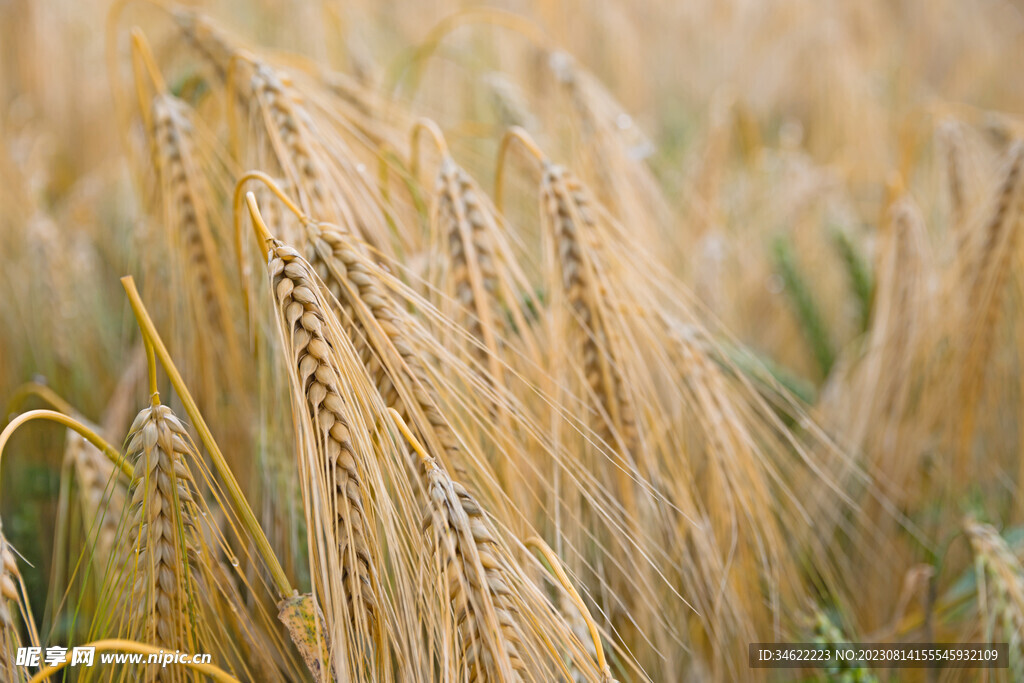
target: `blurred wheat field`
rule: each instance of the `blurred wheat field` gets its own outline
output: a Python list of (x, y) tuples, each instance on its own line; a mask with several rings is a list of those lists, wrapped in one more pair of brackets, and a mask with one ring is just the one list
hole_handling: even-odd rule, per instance
[[(1024, 681), (1024, 331), (1021, 226), (1024, 198), (1024, 5), (1017, 0), (582, 2), (211, 2), (0, 0), (0, 399), (6, 407), (0, 448), (0, 680), (435, 681)], [(758, 642), (1009, 643), (1007, 669), (751, 669), (747, 645)], [(23, 665), (18, 650), (92, 645), (102, 651), (210, 653), (210, 665)]]

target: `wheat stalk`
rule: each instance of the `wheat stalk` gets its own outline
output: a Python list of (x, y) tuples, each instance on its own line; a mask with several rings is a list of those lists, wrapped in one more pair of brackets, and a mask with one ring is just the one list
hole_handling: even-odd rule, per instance
[(380, 266), (372, 262), (359, 248), (349, 233), (333, 225), (308, 221), (305, 226), (316, 258), (310, 260), (341, 307), (339, 318), (345, 327), (367, 371), (387, 406), (396, 408), (404, 419), (410, 420), (429, 444), (444, 453), (449, 465), (460, 469), (465, 466), (457, 436), (441, 411), (439, 397), (420, 354), (431, 345), (424, 330), (415, 324), (408, 313), (398, 307), (384, 284)]
[(969, 448), (975, 425), (975, 409), (984, 385), (985, 365), (1000, 312), (1003, 294), (1009, 273), (1022, 215), (1024, 215), (1021, 204), (1024, 191), (1024, 142), (1017, 141), (1008, 149), (1006, 171), (996, 197), (994, 209), (985, 227), (985, 240), (980, 258), (974, 271), (967, 300), (966, 338), (961, 365), (960, 400), (966, 412), (959, 428), (955, 466), (955, 470), (961, 480), (967, 473)]
[(995, 528), (969, 517), (964, 522), (964, 531), (974, 552), (979, 606), (984, 630), (982, 635), (987, 643), (1008, 642), (1010, 650), (1009, 665), (1013, 676), (1018, 678), (1024, 670), (1024, 580), (1024, 568), (1014, 552)]
[(155, 402), (138, 414), (129, 430), (127, 458), (134, 463), (135, 472), (130, 489), (131, 505), (128, 515), (128, 541), (136, 554), (134, 561), (130, 561), (127, 570), (135, 574), (130, 592), (138, 602), (132, 608), (133, 636), (168, 649), (196, 648), (195, 611), (199, 556), (195, 517), (195, 483), (186, 461), (195, 456), (185, 427), (167, 406)]
[[(469, 363), (481, 371), (483, 384), (474, 388), (487, 408), (487, 417), (496, 423), (498, 432), (510, 435), (515, 432), (508, 397), (511, 381), (519, 390), (523, 374), (512, 365), (521, 357), (515, 352), (517, 345), (533, 365), (525, 364), (525, 373), (541, 368), (542, 363), (533, 332), (522, 313), (515, 291), (529, 291), (529, 286), (498, 229), (497, 217), (482, 191), (465, 170), (446, 154), (437, 172), (436, 189), (431, 225), (435, 240), (440, 242), (448, 256), (448, 265), (444, 273), (441, 307), (443, 325), (438, 335), (445, 345), (460, 351)], [(501, 457), (496, 464), (497, 473), (506, 490), (514, 494), (522, 489), (522, 472), (517, 471), (511, 458)]]
[(232, 62), (241, 54), (241, 48), (218, 27), (214, 26), (207, 17), (193, 11), (177, 8), (173, 11), (174, 21), (188, 42), (196, 48), (214, 67), (220, 79), (224, 81), (228, 80)]
[(324, 317), (331, 314), (322, 308), (323, 299), (317, 295), (319, 284), (311, 268), (293, 248), (275, 242), (269, 250), (268, 269), (293, 380), (304, 400), (303, 413), (309, 420), (317, 436), (317, 445), (328, 469), (328, 481), (333, 488), (338, 557), (341, 563), (339, 578), (347, 600), (351, 627), (356, 635), (353, 639), (367, 649), (383, 645), (377, 605), (381, 591), (373, 558), (375, 554), (367, 537), (368, 523), (364, 504), (359, 462), (366, 456), (355, 453), (351, 439), (349, 417), (350, 408), (340, 394), (338, 387), (344, 375), (333, 352), (333, 346), (343, 340), (329, 340), (326, 335), (331, 335)]
[[(613, 678), (608, 667), (599, 631), (585, 603), (566, 573), (559, 559), (547, 544), (538, 537), (530, 537), (526, 542), (527, 546), (538, 551), (544, 556), (568, 599), (571, 600), (579, 618), (584, 622), (590, 641), (590, 647), (588, 651), (592, 654), (602, 675), (602, 683), (616, 683)], [(578, 638), (578, 628), (574, 628)], [(574, 677), (578, 680), (579, 676)]]
[(564, 52), (557, 50), (548, 53), (548, 69), (576, 116), (572, 118), (566, 136), (579, 138), (573, 148), (577, 155), (572, 166), (579, 170), (605, 205), (620, 221), (631, 226), (633, 239), (638, 243), (653, 245), (658, 243), (658, 229), (669, 224), (671, 214), (668, 203), (655, 177), (643, 161), (656, 149), (626, 110), (595, 77)]
[(202, 190), (207, 188), (195, 156), (194, 128), (185, 111), (187, 105), (171, 95), (162, 92), (153, 99), (152, 106), (154, 155), (159, 176), (165, 216), (168, 227), (180, 236), (184, 267), (188, 277), (186, 291), (196, 293), (198, 308), (207, 323), (223, 337), (219, 360), (233, 370), (235, 380), (242, 374), (239, 362), (241, 348), (235, 331), (226, 275), (217, 245), (209, 221), (208, 199), (204, 198)]
[(596, 270), (601, 265), (594, 260), (600, 244), (595, 210), (581, 183), (564, 167), (549, 163), (545, 165), (540, 190), (542, 212), (551, 240), (561, 288), (575, 325), (577, 342), (582, 362), (582, 371), (591, 397), (599, 402), (596, 430), (605, 443), (619, 447), (627, 453), (637, 453), (638, 439), (634, 404), (622, 375), (622, 357), (617, 354), (616, 333), (605, 319), (606, 313), (600, 302), (606, 294), (597, 278)]
[[(390, 236), (387, 221), (379, 202), (379, 196), (353, 160), (354, 154), (340, 136), (330, 134), (330, 124), (314, 117), (314, 113), (304, 103), (301, 94), (278, 72), (264, 62), (253, 62), (252, 88), (257, 110), (262, 118), (263, 126), (275, 159), (298, 194), (299, 205), (306, 214), (323, 218), (348, 226), (379, 253), (390, 255)], [(304, 233), (284, 233), (283, 237), (290, 243), (303, 244)]]
[(449, 156), (442, 161), (437, 178), (436, 229), (446, 241), (451, 260), (451, 277), (456, 302), (470, 313), (463, 320), (465, 328), (474, 339), (482, 340), (484, 346), (476, 348), (475, 353), (480, 361), (489, 365), (491, 376), (501, 384), (503, 375), (499, 360), (498, 340), (503, 336), (499, 324), (501, 317), (495, 315), (492, 299), (498, 292), (498, 280), (494, 262), (496, 258), (489, 242), (488, 218), (482, 205), (479, 189), (466, 172), (457, 165)]
[(419, 460), (412, 463), (421, 478), (427, 507), (423, 528), (430, 539), (430, 551), (436, 558), (435, 568), (455, 612), (456, 627), (459, 633), (460, 675), (472, 680), (520, 681), (526, 666), (521, 656), (521, 639), (514, 618), (516, 609), (512, 601), (510, 583), (504, 575), (502, 558), (496, 552), (496, 539), (480, 507), (465, 488), (453, 481), (443, 466), (427, 453), (408, 429), (398, 411), (390, 409), (397, 425), (412, 446)]
[[(244, 676), (269, 681), (291, 680), (299, 668), (273, 626), (274, 620), (264, 606), (264, 586), (245, 580), (231, 546), (246, 548), (248, 539), (235, 535), (231, 544), (210, 521), (211, 514), (193, 474), (194, 467), (208, 484), (213, 482), (182, 422), (154, 395), (150, 406), (139, 413), (129, 431), (127, 452), (136, 466), (130, 490), (131, 502), (124, 518), (124, 543), (130, 552), (110, 587), (115, 598), (104, 602), (108, 613), (122, 611), (124, 620), (109, 623), (103, 618), (92, 626), (94, 630), (125, 629), (130, 637), (169, 650), (209, 652)], [(180, 680), (176, 669), (148, 672), (157, 679)], [(222, 492), (216, 486), (210, 491), (218, 505), (223, 506)], [(238, 581), (243, 580), (251, 603), (247, 608)], [(232, 520), (230, 526), (239, 534), (238, 520)]]

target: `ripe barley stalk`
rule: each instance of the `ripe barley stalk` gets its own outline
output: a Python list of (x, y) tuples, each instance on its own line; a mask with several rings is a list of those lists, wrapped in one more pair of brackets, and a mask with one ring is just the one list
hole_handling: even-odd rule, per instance
[[(244, 386), (247, 378), (242, 362), (244, 348), (239, 341), (224, 263), (212, 231), (210, 206), (216, 199), (208, 178), (204, 176), (198, 156), (200, 141), (196, 139), (194, 126), (187, 114), (187, 105), (170, 94), (158, 93), (152, 101), (152, 146), (159, 178), (165, 224), (173, 232), (172, 241), (180, 249), (182, 269), (186, 279), (184, 288), (196, 326), (208, 326), (215, 335), (196, 335), (188, 341), (196, 345), (199, 370), (195, 380), (201, 384), (201, 395), (213, 401), (219, 386)], [(230, 425), (233, 440), (246, 441), (246, 436), (238, 425)], [(249, 404), (248, 394), (241, 392), (233, 395), (231, 400)], [(224, 413), (218, 405), (218, 416)]]
[[(410, 433), (406, 435), (415, 453), (410, 465), (418, 471), (426, 501), (423, 527), (429, 538), (429, 550), (435, 575), (453, 610), (459, 645), (456, 655), (455, 674), (458, 679), (513, 682), (522, 680), (526, 670), (520, 633), (516, 621), (517, 610), (497, 540), (480, 506), (464, 487), (453, 480), (442, 464), (426, 452)], [(399, 415), (397, 424), (404, 425)]]
[[(351, 161), (354, 156), (342, 139), (336, 136), (325, 139), (318, 123), (304, 103), (301, 94), (277, 72), (265, 63), (255, 61), (251, 87), (274, 158), (298, 196), (300, 206), (306, 214), (336, 221), (353, 229), (360, 238), (380, 253), (390, 254), (387, 222), (378, 203), (378, 196)], [(285, 233), (286, 241), (302, 245), (304, 234)]]
[(320, 166), (313, 157), (312, 142), (310, 132), (299, 117), (305, 112), (297, 110), (282, 81), (271, 68), (263, 64), (257, 64), (252, 80), (252, 90), (264, 119), (264, 125), (277, 159), (298, 196), (303, 210), (314, 215), (324, 215), (327, 210), (324, 184)]
[[(444, 243), (450, 258), (446, 287), (451, 296), (443, 303), (450, 319), (467, 331), (471, 339), (456, 340), (462, 347), (469, 346), (468, 355), (486, 371), (483, 376), (486, 393), (494, 389), (507, 390), (504, 364), (501, 359), (510, 330), (502, 313), (502, 302), (508, 304), (512, 319), (527, 350), (536, 356), (525, 321), (509, 290), (508, 281), (499, 274), (498, 269), (503, 257), (495, 240), (498, 230), (493, 216), (480, 189), (465, 170), (458, 166), (450, 156), (445, 156), (438, 171), (436, 186), (437, 192), (432, 218), (434, 235)], [(507, 405), (499, 399), (487, 399), (488, 412), (502, 433), (511, 435), (514, 429)], [(517, 491), (521, 481), (513, 463), (507, 457), (500, 457), (496, 463), (497, 475), (507, 491)]]
[(135, 466), (130, 491), (131, 501), (128, 513), (128, 542), (135, 554), (126, 567), (130, 584), (130, 621), (132, 638), (169, 650), (199, 651), (196, 629), (196, 598), (200, 580), (198, 569), (200, 565), (196, 521), (195, 483), (187, 461), (196, 454), (183, 424), (167, 406), (160, 404), (154, 394), (153, 403), (138, 414), (130, 429), (126, 457)]
[(969, 518), (962, 525), (974, 553), (979, 609), (982, 619), (984, 641), (989, 643), (1008, 642), (1010, 647), (1009, 667), (1014, 680), (1019, 680), (1024, 671), (1024, 639), (1020, 636), (1024, 628), (1024, 568), (1014, 551), (992, 525)]
[(232, 40), (211, 23), (204, 15), (180, 8), (173, 11), (175, 22), (185, 38), (214, 68), (219, 78), (223, 81), (227, 80), (231, 63), (234, 58), (239, 55), (239, 47), (233, 44)]
[(970, 442), (974, 434), (976, 405), (983, 389), (987, 358), (1000, 311), (1024, 210), (1021, 204), (1024, 199), (1024, 142), (1018, 141), (1012, 145), (1007, 154), (1007, 169), (996, 198), (994, 211), (985, 226), (983, 250), (974, 272), (968, 295), (966, 312), (967, 320), (963, 361), (960, 366), (960, 402), (966, 413), (959, 427), (955, 466), (959, 481), (967, 477)]
[(169, 223), (180, 233), (186, 264), (200, 296), (200, 306), (207, 318), (228, 345), (228, 359), (239, 350), (232, 321), (228, 283), (210, 225), (206, 202), (201, 195), (198, 162), (195, 156), (195, 142), (192, 138), (193, 127), (184, 110), (185, 104), (170, 94), (157, 94), (152, 103), (153, 127), (153, 142), (166, 214)]
[[(558, 283), (572, 319), (570, 345), (578, 351), (590, 400), (597, 401), (595, 431), (603, 441), (618, 452), (627, 464), (637, 455), (638, 441), (633, 401), (621, 373), (622, 358), (616, 354), (616, 333), (605, 317), (606, 312), (601, 303), (604, 293), (595, 271), (600, 265), (595, 260), (595, 253), (599, 248), (595, 210), (581, 183), (562, 166), (546, 163), (541, 185), (541, 207), (558, 274)], [(618, 468), (619, 492), (628, 510), (632, 510), (633, 484), (627, 470), (632, 467)], [(553, 334), (562, 335), (562, 330), (553, 330)], [(560, 337), (554, 343), (565, 343)]]
[(316, 448), (325, 468), (322, 475), (333, 492), (334, 528), (340, 572), (335, 575), (330, 561), (324, 577), (336, 576), (345, 595), (347, 642), (357, 642), (361, 655), (355, 655), (358, 663), (353, 675), (366, 675), (376, 679), (376, 668), (385, 656), (378, 604), (382, 592), (376, 572), (376, 544), (367, 537), (368, 523), (359, 460), (373, 455), (356, 453), (351, 439), (349, 417), (350, 409), (338, 391), (344, 375), (332, 348), (342, 340), (330, 340), (331, 332), (325, 317), (333, 314), (324, 308), (324, 298), (318, 294), (320, 285), (313, 270), (295, 249), (276, 242), (269, 248), (268, 271), (275, 298), (281, 332), (289, 358), (289, 373), (303, 400), (300, 413), (308, 420), (317, 437)]
[(465, 466), (457, 436), (442, 412), (440, 399), (424, 363), (422, 354), (434, 345), (425, 338), (426, 333), (407, 312), (398, 306), (384, 283), (380, 266), (371, 261), (358, 247), (351, 233), (330, 224), (307, 222), (306, 227), (314, 257), (311, 262), (340, 307), (338, 316), (374, 384), (387, 406), (397, 409), (404, 420), (410, 421), (430, 447), (443, 454), (448, 465), (459, 471)]
[(623, 107), (601, 83), (597, 77), (583, 68), (564, 52), (558, 51), (550, 54), (549, 65), (560, 91), (576, 116), (570, 125), (568, 134), (579, 138), (573, 146), (578, 150), (574, 164), (608, 209), (623, 223), (631, 226), (633, 238), (646, 245), (656, 244), (658, 227), (670, 220), (670, 210), (659, 183), (643, 161), (655, 148)]
[(465, 171), (457, 165), (451, 157), (445, 157), (438, 171), (435, 216), (436, 231), (446, 241), (451, 260), (451, 277), (455, 300), (463, 309), (462, 321), (473, 339), (483, 341), (482, 348), (474, 344), (472, 351), (479, 361), (490, 370), (489, 378), (502, 385), (503, 374), (499, 353), (501, 330), (498, 326), (501, 316), (495, 314), (494, 301), (499, 285), (494, 266), (495, 257), (489, 239), (490, 232), (487, 223), (491, 218), (482, 204), (480, 190)]

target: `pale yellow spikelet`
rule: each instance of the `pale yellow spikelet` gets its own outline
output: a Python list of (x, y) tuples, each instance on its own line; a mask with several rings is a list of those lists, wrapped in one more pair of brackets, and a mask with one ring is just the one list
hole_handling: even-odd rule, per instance
[(130, 490), (131, 501), (127, 524), (128, 540), (134, 553), (126, 565), (132, 598), (130, 604), (133, 637), (169, 649), (195, 648), (198, 635), (194, 632), (198, 570), (200, 566), (196, 523), (195, 483), (188, 462), (194, 452), (184, 425), (167, 406), (156, 403), (139, 413), (130, 429), (126, 457), (134, 466), (134, 475)]

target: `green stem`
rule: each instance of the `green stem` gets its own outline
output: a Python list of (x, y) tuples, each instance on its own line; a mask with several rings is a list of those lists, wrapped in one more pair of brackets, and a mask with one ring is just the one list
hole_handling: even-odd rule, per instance
[(807, 283), (797, 267), (791, 244), (785, 238), (779, 238), (774, 244), (776, 266), (782, 278), (802, 332), (814, 355), (823, 380), (828, 377), (835, 359), (824, 320)]
[(228, 465), (198, 407), (173, 361), (142, 301), (132, 277), (127, 275), (121, 279), (139, 326), (144, 336), (151, 344), (202, 441), (216, 470), (223, 480), (236, 513), (254, 541), (258, 552), (266, 564), (281, 598), (290, 597), (295, 591), (288, 580), (271, 546)]

